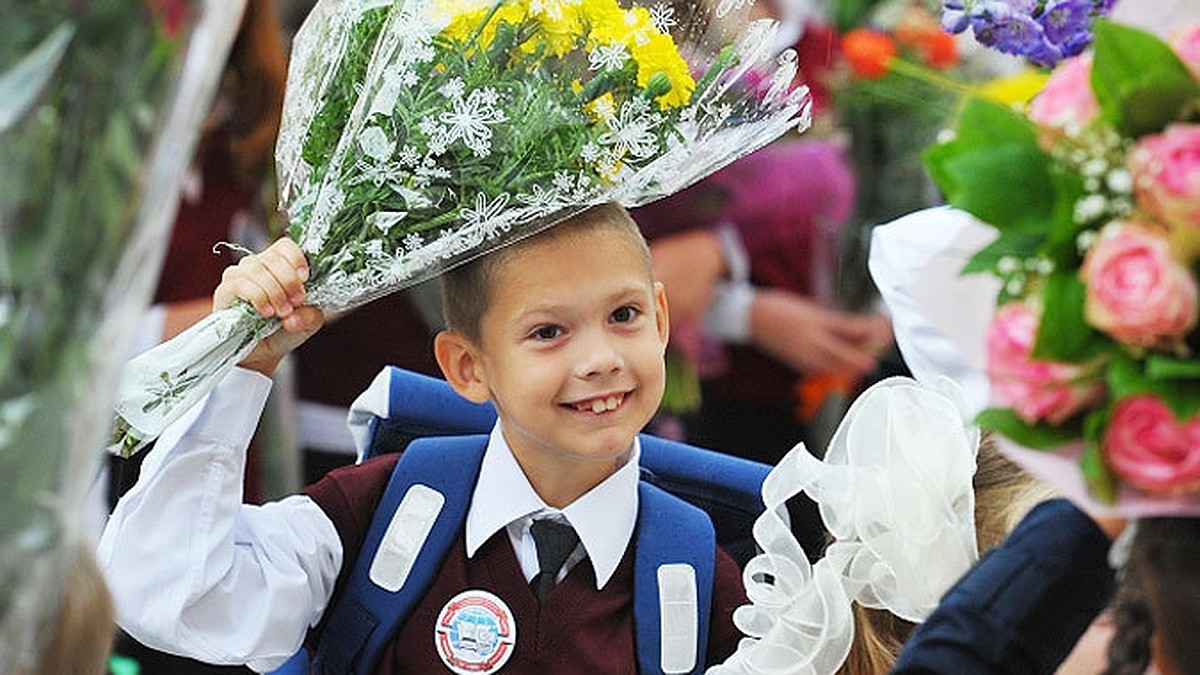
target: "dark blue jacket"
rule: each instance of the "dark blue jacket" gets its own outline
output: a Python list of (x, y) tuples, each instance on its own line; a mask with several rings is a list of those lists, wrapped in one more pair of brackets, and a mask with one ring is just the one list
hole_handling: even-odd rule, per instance
[(911, 636), (891, 673), (896, 674), (936, 673), (983, 675), (997, 674), (1030, 675), (1053, 673), (1097, 615), (1108, 605), (1114, 591), (1114, 575), (1106, 560), (1111, 542), (1090, 517), (1065, 500), (1055, 499), (1036, 506), (1002, 544), (990, 552), (946, 594), (933, 614)]

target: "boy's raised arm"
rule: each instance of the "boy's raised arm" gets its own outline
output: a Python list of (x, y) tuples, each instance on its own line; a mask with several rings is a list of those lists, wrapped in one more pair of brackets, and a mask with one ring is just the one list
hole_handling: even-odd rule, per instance
[(282, 357), (322, 325), (320, 311), (302, 306), (304, 258), (293, 242), (282, 240), (261, 254), (250, 256), (226, 272), (213, 300), (218, 309), (240, 297), (264, 313), (272, 312), (283, 318), (284, 329), (260, 346), (210, 393), (206, 400), (166, 430), (143, 463), (137, 484), (118, 502), (102, 534), (98, 555), (116, 602), (118, 623), (132, 636), (150, 647), (216, 664), (246, 664), (263, 671), (278, 667), (297, 650), (310, 626), (320, 619), (340, 570), (342, 552), (338, 534), (320, 508), (307, 497), (296, 496), (262, 506), (242, 505), (242, 489), (247, 449), (269, 392), (270, 380), (257, 373), (270, 374)]

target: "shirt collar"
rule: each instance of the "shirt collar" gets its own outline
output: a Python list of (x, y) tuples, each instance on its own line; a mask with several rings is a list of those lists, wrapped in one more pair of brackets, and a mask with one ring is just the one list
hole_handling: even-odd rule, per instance
[[(594, 569), (598, 591), (603, 588), (618, 566), (632, 537), (636, 521), (638, 503), (637, 498), (638, 462), (640, 455), (640, 442), (635, 438), (630, 460), (605, 480), (560, 511), (577, 532)], [(470, 559), (488, 539), (510, 523), (541, 511), (554, 511), (535, 492), (504, 439), (498, 421), (491, 432), (465, 523), (466, 554)]]

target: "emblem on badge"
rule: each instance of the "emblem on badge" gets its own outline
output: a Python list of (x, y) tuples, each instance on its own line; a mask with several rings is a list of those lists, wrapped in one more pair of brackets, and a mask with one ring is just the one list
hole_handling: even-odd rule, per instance
[(495, 672), (506, 663), (515, 648), (515, 622), (512, 612), (500, 598), (487, 591), (475, 589), (462, 592), (451, 599), (440, 611), (434, 635), (436, 649), (446, 666), (454, 672), (464, 675)]

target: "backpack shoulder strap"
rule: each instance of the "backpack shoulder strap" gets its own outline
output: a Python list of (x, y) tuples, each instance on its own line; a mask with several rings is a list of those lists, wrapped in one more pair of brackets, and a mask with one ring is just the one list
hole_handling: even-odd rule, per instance
[(640, 673), (702, 673), (705, 666), (715, 565), (716, 536), (712, 522), (704, 511), (645, 481), (639, 482), (639, 508), (635, 557), (634, 598), (634, 619), (639, 668)]
[(487, 445), (486, 434), (418, 439), (404, 451), (379, 502), (356, 562), (326, 623), (314, 659), (314, 674), (372, 673), (386, 646), (431, 585), (464, 521)]

